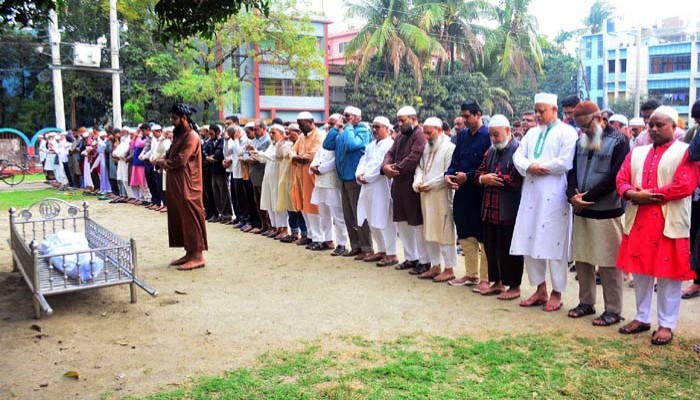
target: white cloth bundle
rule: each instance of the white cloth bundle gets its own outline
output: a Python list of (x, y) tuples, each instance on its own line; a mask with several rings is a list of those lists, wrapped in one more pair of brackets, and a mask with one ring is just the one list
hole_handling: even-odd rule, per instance
[[(104, 261), (98, 256), (91, 257), (91, 252), (51, 257), (50, 258), (51, 264), (58, 270), (65, 273), (70, 279), (78, 279), (78, 275), (82, 281), (90, 281), (101, 272), (104, 266)], [(73, 253), (90, 250), (89, 244), (84, 234), (79, 233), (66, 230), (62, 230), (48, 237), (40, 244), (40, 252), (45, 255), (51, 256), (56, 254)]]

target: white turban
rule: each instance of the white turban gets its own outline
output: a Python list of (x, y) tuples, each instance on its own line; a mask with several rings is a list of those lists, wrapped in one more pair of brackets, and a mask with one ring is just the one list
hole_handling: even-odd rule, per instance
[(416, 116), (417, 114), (416, 110), (413, 107), (409, 106), (405, 106), (401, 108), (400, 108), (397, 113), (397, 117), (406, 116)]
[(442, 127), (442, 122), (439, 118), (435, 117), (431, 117), (429, 118), (428, 118), (424, 121), (423, 126), (427, 126), (436, 127), (441, 129)]
[(655, 110), (651, 116), (652, 118), (657, 115), (661, 115), (665, 116), (669, 118), (676, 124), (678, 123), (679, 117), (678, 111), (674, 108), (669, 106), (660, 106)]
[(638, 117), (634, 118), (633, 117), (630, 121), (629, 119), (629, 126), (645, 126), (645, 123), (643, 119), (644, 118)]
[(311, 113), (307, 111), (302, 111), (304, 112), (300, 112), (297, 117), (297, 120), (313, 120), (314, 118), (312, 114)]
[(628, 120), (624, 115), (620, 114), (614, 114), (609, 118), (609, 122), (619, 122), (625, 126), (627, 126), (629, 125), (629, 121)]
[(392, 129), (394, 127), (393, 126), (387, 117), (382, 116), (378, 116), (374, 118), (373, 123), (373, 124), (377, 124), (382, 125), (388, 128), (388, 129)]
[(501, 127), (509, 127), (511, 126), (509, 120), (503, 115), (501, 114), (497, 114), (493, 116), (490, 119), (488, 126), (496, 128)]
[(344, 113), (345, 113), (357, 116), (361, 116), (361, 111), (359, 108), (352, 106), (347, 106), (344, 111)]
[(558, 98), (556, 94), (546, 93), (539, 93), (535, 95), (534, 102), (536, 104), (546, 104), (556, 106), (558, 105)]

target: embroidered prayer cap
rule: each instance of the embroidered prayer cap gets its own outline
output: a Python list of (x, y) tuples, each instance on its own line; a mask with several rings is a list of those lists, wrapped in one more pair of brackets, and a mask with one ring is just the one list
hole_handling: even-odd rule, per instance
[(677, 110), (675, 108), (668, 106), (660, 106), (655, 110), (651, 116), (651, 118), (652, 118), (657, 115), (662, 115), (667, 117), (671, 119), (674, 123), (674, 124), (678, 124), (679, 115)]
[(347, 106), (344, 111), (344, 114), (349, 114), (357, 116), (361, 116), (361, 111), (359, 108), (352, 106)]
[(576, 117), (586, 116), (594, 114), (600, 112), (600, 110), (596, 103), (589, 101), (582, 101), (574, 108), (573, 112), (573, 116)]
[(157, 124), (155, 124), (150, 128), (154, 131), (158, 130), (162, 130), (163, 129), (161, 125)]
[(628, 126), (629, 124), (628, 118), (621, 114), (614, 114), (609, 118), (609, 122), (619, 122), (625, 126)]
[(382, 125), (386, 127), (391, 130), (393, 126), (387, 117), (382, 116), (378, 116), (376, 117), (375, 117), (372, 123), (373, 125), (376, 124)]
[(279, 124), (273, 124), (270, 128), (270, 130), (276, 130), (282, 133), (286, 132), (285, 131), (285, 129), (283, 125)]
[(537, 104), (546, 104), (556, 106), (558, 105), (557, 100), (558, 102), (558, 97), (556, 94), (546, 93), (542, 92), (544, 93), (539, 93), (535, 95), (534, 99), (534, 103)]
[(289, 130), (300, 131), (300, 128), (298, 124), (296, 123), (292, 123), (288, 126)]
[(296, 119), (299, 120), (312, 120), (314, 119), (313, 115), (309, 112), (305, 111), (299, 113)]
[(471, 115), (475, 115), (478, 113), (483, 113), (482, 109), (477, 101), (473, 100), (468, 100), (464, 102), (463, 102), (461, 106), (461, 111), (469, 111)]
[(416, 111), (413, 107), (409, 106), (404, 106), (399, 109), (397, 113), (397, 117), (406, 116), (417, 116), (417, 112)]
[(638, 126), (642, 127), (646, 125), (645, 124), (643, 118), (639, 117), (635, 117), (637, 118), (631, 118), (633, 119), (629, 120), (629, 126)]
[(428, 118), (424, 121), (423, 126), (428, 126), (435, 127), (441, 129), (442, 129), (442, 122), (439, 118), (435, 117), (431, 117), (429, 118)]
[(250, 129), (248, 128), (253, 129), (255, 127), (255, 123), (252, 121), (249, 122), (245, 124), (244, 129)]
[(338, 113), (334, 113), (328, 117), (328, 120), (336, 120), (336, 121), (342, 117), (342, 115)]
[(503, 128), (511, 126), (509, 121), (506, 116), (505, 116), (501, 114), (497, 114), (493, 116), (492, 116), (488, 125), (489, 128), (493, 127), (496, 128), (503, 127)]

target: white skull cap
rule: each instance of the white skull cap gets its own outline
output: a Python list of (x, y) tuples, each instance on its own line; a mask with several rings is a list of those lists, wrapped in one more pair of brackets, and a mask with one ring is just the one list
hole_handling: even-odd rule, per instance
[(636, 117), (629, 120), (629, 126), (645, 126), (645, 124), (643, 118), (639, 117)]
[(254, 128), (255, 125), (253, 121), (246, 123), (246, 126), (245, 124), (244, 129), (245, 129), (252, 128), (250, 129)]
[(335, 113), (331, 115), (328, 118), (329, 120), (332, 119), (338, 120), (339, 119), (343, 116), (342, 115), (337, 113)]
[(656, 115), (661, 115), (665, 116), (669, 118), (676, 124), (678, 123), (679, 117), (678, 111), (674, 108), (669, 106), (660, 106), (655, 110), (651, 116), (652, 118)]
[(297, 120), (313, 120), (314, 118), (312, 114), (311, 113), (307, 111), (302, 111), (304, 112), (300, 112), (297, 117)]
[(346, 113), (357, 116), (361, 116), (361, 111), (359, 108), (352, 106), (347, 106), (344, 111), (344, 113)]
[(161, 130), (163, 129), (161, 125), (157, 124), (154, 124), (151, 128), (151, 130)]
[(439, 118), (435, 117), (431, 117), (429, 118), (428, 118), (424, 121), (423, 126), (427, 126), (436, 127), (441, 129), (442, 127), (442, 122)]
[(557, 106), (558, 97), (556, 94), (546, 93), (539, 93), (535, 95), (534, 102), (536, 104), (547, 104), (555, 106)]
[(393, 126), (387, 117), (382, 116), (379, 116), (375, 117), (372, 124), (379, 124), (384, 126), (388, 128), (388, 129), (392, 129), (394, 127)]
[(509, 121), (508, 118), (501, 114), (497, 114), (493, 116), (490, 119), (488, 126), (491, 127), (509, 127), (511, 126)]
[(409, 106), (404, 106), (399, 109), (397, 113), (397, 117), (406, 116), (416, 116), (417, 114), (416, 110), (413, 107)]
[(609, 122), (619, 122), (626, 126), (630, 124), (629, 123), (628, 118), (621, 114), (614, 114), (609, 118)]
[(299, 125), (296, 123), (292, 123), (288, 126), (289, 130), (301, 131), (300, 130)]
[(285, 128), (283, 125), (279, 124), (273, 124), (270, 128), (270, 130), (274, 130), (273, 129), (283, 133), (285, 132)]

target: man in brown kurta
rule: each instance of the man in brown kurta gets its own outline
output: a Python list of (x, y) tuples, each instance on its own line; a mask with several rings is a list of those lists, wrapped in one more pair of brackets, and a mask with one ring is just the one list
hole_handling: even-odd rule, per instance
[(393, 219), (396, 223), (403, 246), (406, 259), (403, 263), (394, 268), (398, 270), (413, 269), (409, 272), (415, 276), (430, 269), (430, 263), (427, 255), (423, 233), (423, 221), (419, 194), (414, 191), (412, 186), (415, 172), (427, 143), (427, 138), (417, 120), (417, 114), (413, 107), (407, 106), (401, 108), (397, 114), (400, 132), (390, 150), (386, 153), (382, 167), (381, 173), (392, 179), (391, 192), (393, 203)]
[(176, 104), (171, 110), (171, 121), (175, 127), (172, 144), (165, 159), (158, 161), (157, 166), (167, 171), (166, 192), (168, 208), (168, 230), (170, 247), (185, 247), (186, 255), (170, 264), (178, 267), (179, 270), (188, 270), (205, 267), (205, 261), (202, 252), (208, 249), (203, 201), (202, 152), (199, 136), (193, 126), (191, 118), (192, 109), (182, 104)]

